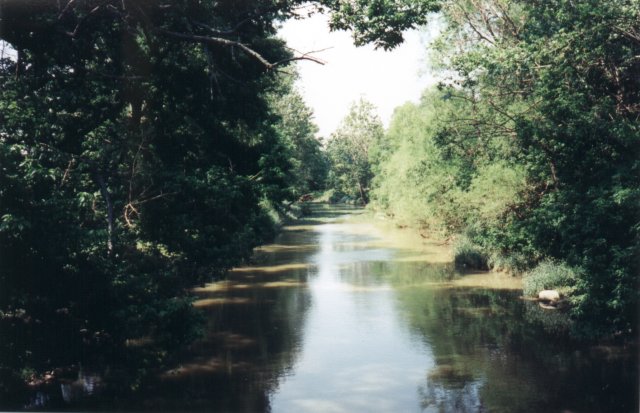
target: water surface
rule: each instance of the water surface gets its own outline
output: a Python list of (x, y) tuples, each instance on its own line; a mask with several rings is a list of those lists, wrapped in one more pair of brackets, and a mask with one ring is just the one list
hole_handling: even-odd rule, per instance
[(227, 280), (195, 289), (199, 299), (196, 304), (207, 317), (205, 336), (179, 356), (180, 362), (167, 370), (140, 392), (140, 398), (118, 406), (123, 409), (239, 412), (637, 412), (638, 377), (636, 352), (622, 347), (580, 344), (566, 336), (567, 321), (559, 314), (520, 299), (519, 280), (497, 274), (456, 274), (451, 265), (451, 250), (441, 242), (391, 230), (359, 218), (360, 210), (318, 206), (308, 219), (286, 227), (274, 243), (257, 249), (252, 265), (233, 270)]
[(416, 237), (399, 237), (354, 216), (359, 212), (319, 206), (308, 220), (286, 227), (274, 244), (258, 249), (253, 266), (234, 270), (227, 282), (210, 285), (197, 291), (202, 299), (197, 303), (209, 317), (209, 336), (195, 347), (182, 366), (165, 374), (168, 381), (174, 380), (182, 395), (186, 384), (188, 397), (176, 405), (222, 411), (322, 412), (637, 412), (637, 361), (632, 352), (616, 347), (582, 345), (565, 337), (566, 319), (520, 299), (519, 281), (478, 274), (462, 276), (453, 272), (448, 246)]

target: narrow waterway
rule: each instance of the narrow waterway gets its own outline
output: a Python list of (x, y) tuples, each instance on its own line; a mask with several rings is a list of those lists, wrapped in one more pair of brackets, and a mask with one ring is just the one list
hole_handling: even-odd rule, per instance
[(183, 363), (166, 373), (155, 397), (147, 399), (147, 406), (167, 409), (254, 412), (637, 412), (637, 359), (632, 352), (615, 347), (581, 345), (565, 337), (566, 321), (555, 313), (519, 299), (518, 281), (501, 276), (481, 274), (459, 275), (452, 270), (448, 248), (418, 237), (399, 238), (357, 217), (360, 211), (318, 206), (308, 220), (286, 227), (274, 244), (263, 247), (256, 252), (254, 265), (234, 270), (227, 281), (206, 286), (197, 290), (200, 300), (196, 303), (208, 317), (207, 336), (185, 354)]
[[(449, 247), (441, 243), (363, 219), (361, 210), (317, 205), (309, 218), (284, 228), (274, 243), (258, 249), (251, 265), (233, 270), (226, 281), (210, 284), (194, 290), (199, 298), (195, 304), (206, 318), (205, 335), (179, 356), (179, 363), (159, 373), (132, 398), (118, 399), (117, 392), (105, 388), (102, 395), (110, 400), (104, 405), (135, 411), (283, 412), (369, 412), (638, 412), (638, 361), (636, 351), (618, 346), (589, 345), (569, 339), (567, 322), (560, 314), (520, 299), (520, 281), (501, 274), (457, 274), (452, 267)], [(61, 388), (68, 408), (74, 409), (70, 385)], [(80, 377), (84, 396), (91, 396), (88, 378)], [(90, 397), (83, 397), (82, 410), (93, 410)]]

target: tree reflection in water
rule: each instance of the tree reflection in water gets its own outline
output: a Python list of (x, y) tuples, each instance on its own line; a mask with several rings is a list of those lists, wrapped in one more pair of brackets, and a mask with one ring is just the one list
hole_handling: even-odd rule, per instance
[[(250, 266), (234, 270), (227, 280), (195, 289), (196, 305), (206, 318), (205, 336), (174, 357), (175, 363), (166, 369), (149, 371), (134, 393), (117, 385), (132, 382), (108, 365), (102, 366), (103, 375), (86, 381), (94, 395), (82, 388), (78, 374), (68, 376), (69, 382), (30, 396), (32, 408), (71, 407), (86, 410), (137, 410), (237, 412), (297, 411), (340, 412), (404, 411), (443, 412), (637, 412), (638, 362), (636, 353), (620, 346), (591, 345), (571, 339), (571, 323), (559, 313), (541, 310), (536, 303), (521, 301), (517, 283), (483, 284), (483, 274), (460, 275), (444, 260), (415, 250), (384, 245), (367, 226), (344, 225), (331, 221), (345, 212), (330, 208), (325, 216), (317, 212), (310, 219), (286, 228), (275, 243), (258, 249)], [(65, 405), (64, 393), (73, 404)]]
[(415, 276), (403, 276), (412, 273), (411, 264), (387, 263), (378, 270), (387, 273), (394, 285), (400, 307), (414, 336), (430, 347), (434, 356), (435, 366), (426, 372), (424, 382), (418, 387), (424, 412), (537, 412), (541, 411), (618, 412), (632, 412), (637, 410), (638, 361), (635, 352), (620, 346), (603, 347), (581, 342), (571, 336), (571, 323), (561, 313), (541, 310), (536, 303), (519, 300), (519, 290), (456, 287), (452, 284), (429, 283), (425, 280), (442, 280), (442, 266), (434, 266), (431, 278), (422, 267), (423, 282), (417, 285)]
[[(280, 378), (291, 371), (300, 350), (306, 314), (311, 302), (306, 281), (315, 268), (304, 261), (313, 249), (313, 236), (304, 230), (284, 232), (274, 244), (258, 250), (252, 266), (234, 270), (227, 281), (206, 286), (194, 290), (200, 299), (194, 304), (202, 310), (208, 319), (205, 337), (192, 345), (183, 355), (179, 364), (163, 373), (159, 381), (146, 398), (144, 407), (166, 410), (194, 410), (248, 412), (269, 411), (269, 396), (277, 387)], [(291, 244), (293, 237), (298, 244)]]

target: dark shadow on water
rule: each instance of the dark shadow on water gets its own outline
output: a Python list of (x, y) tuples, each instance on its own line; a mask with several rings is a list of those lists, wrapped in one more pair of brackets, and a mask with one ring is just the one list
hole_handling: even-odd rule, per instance
[[(401, 363), (407, 355), (402, 351), (419, 351), (421, 378), (403, 383), (387, 392), (376, 387), (376, 397), (393, 401), (399, 389), (408, 389), (413, 398), (400, 411), (445, 412), (510, 412), (521, 413), (548, 412), (638, 412), (638, 349), (578, 342), (570, 336), (570, 322), (563, 313), (543, 310), (536, 303), (520, 300), (521, 291), (460, 286), (455, 282), (464, 277), (449, 263), (405, 262), (397, 259), (413, 254), (377, 246), (372, 235), (346, 232), (338, 225), (345, 213), (360, 213), (358, 209), (312, 205), (312, 216), (285, 228), (273, 244), (258, 248), (249, 265), (232, 270), (226, 280), (193, 289), (195, 306), (205, 319), (202, 337), (174, 355), (170, 364), (146, 373), (132, 388), (119, 388), (117, 383), (133, 383), (124, 376), (132, 373), (105, 365), (94, 371), (86, 367), (67, 375), (64, 382), (46, 385), (27, 398), (32, 409), (75, 410), (271, 412), (273, 399), (287, 382), (296, 379), (310, 329), (318, 337), (331, 338), (340, 327), (352, 336), (358, 350), (351, 354), (329, 354), (330, 358), (340, 358), (341, 364), (321, 375), (317, 365), (302, 396), (310, 399), (321, 393), (323, 402), (338, 412), (353, 387), (364, 388), (358, 376), (353, 383), (344, 384), (339, 395), (320, 392), (336, 382), (342, 368), (375, 373), (368, 379), (384, 379), (387, 373), (357, 364), (370, 349), (378, 362)], [(378, 327), (358, 324), (352, 313), (385, 307), (393, 311), (373, 321), (382, 325), (398, 323), (410, 342), (404, 350), (384, 347), (384, 341), (362, 344), (356, 332)], [(345, 299), (349, 310), (318, 321), (311, 327), (315, 307), (334, 308), (338, 298)], [(356, 406), (367, 406), (367, 413), (379, 406), (360, 399)], [(393, 380), (405, 380), (403, 370)], [(144, 347), (144, 338), (131, 344)]]
[(615, 346), (611, 357), (601, 357), (590, 343), (582, 343), (572, 338), (566, 325), (550, 332), (548, 316), (558, 323), (561, 315), (556, 312), (541, 313), (538, 304), (519, 300), (519, 292), (470, 288), (422, 289), (397, 289), (403, 307), (408, 315), (413, 334), (428, 343), (434, 354), (435, 366), (427, 371), (423, 383), (419, 387), (423, 408), (435, 411), (478, 412), (637, 412), (638, 366), (637, 352)]

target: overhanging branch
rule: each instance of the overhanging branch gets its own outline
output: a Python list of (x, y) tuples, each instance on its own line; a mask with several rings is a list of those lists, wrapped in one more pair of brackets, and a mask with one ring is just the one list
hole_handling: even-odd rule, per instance
[(182, 33), (171, 31), (164, 29), (156, 29), (156, 32), (175, 38), (191, 42), (208, 44), (209, 45), (217, 45), (233, 47), (238, 47), (251, 57), (257, 60), (268, 69), (270, 69), (274, 66), (260, 54), (243, 43), (219, 37), (213, 37)]
[(272, 70), (278, 66), (283, 65), (292, 61), (307, 60), (323, 65), (325, 64), (325, 62), (310, 55), (312, 53), (316, 53), (314, 51), (303, 54), (300, 56), (284, 59), (277, 62), (271, 63), (259, 53), (250, 47), (240, 42), (218, 37), (196, 35), (171, 31), (164, 29), (155, 29), (156, 32), (175, 38), (191, 42), (200, 43), (211, 45), (234, 47), (238, 48), (252, 58), (256, 60), (264, 66), (268, 70)]

